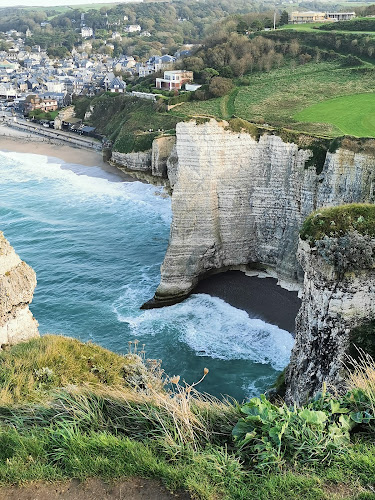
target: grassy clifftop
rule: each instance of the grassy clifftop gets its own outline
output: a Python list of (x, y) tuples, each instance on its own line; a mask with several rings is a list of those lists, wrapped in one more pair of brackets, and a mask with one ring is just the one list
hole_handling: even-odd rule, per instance
[[(312, 61), (300, 66), (288, 65), (265, 73), (255, 72), (235, 80), (236, 85), (229, 95), (205, 101), (191, 101), (174, 108), (170, 113), (184, 119), (189, 116), (210, 116), (226, 120), (235, 115), (239, 118), (261, 124), (268, 124), (275, 127), (284, 127), (300, 132), (322, 136), (334, 137), (346, 134), (357, 136), (375, 136), (375, 128), (372, 123), (373, 105), (373, 89), (374, 71), (372, 67), (353, 68), (343, 67), (341, 62), (324, 62)], [(343, 122), (341, 116), (341, 100), (336, 103), (331, 99), (341, 97), (347, 109), (351, 109), (351, 120)], [(357, 109), (356, 104), (358, 100), (365, 103), (363, 109)], [(320, 103), (320, 107), (316, 110), (310, 107)], [(356, 96), (362, 94), (361, 98)]]
[(50, 396), (51, 391), (61, 387), (85, 385), (99, 389), (109, 387), (120, 387), (126, 390), (136, 387), (143, 386), (148, 383), (155, 383), (155, 379), (146, 369), (139, 356), (131, 354), (124, 356), (118, 355), (99, 346), (89, 343), (83, 343), (76, 339), (59, 336), (48, 335), (22, 343), (0, 352), (0, 404), (16, 404), (34, 401), (46, 401)]
[[(189, 491), (193, 498), (210, 500), (223, 499), (355, 499), (368, 500), (374, 497), (372, 487), (375, 482), (374, 412), (375, 396), (372, 383), (375, 371), (374, 363), (370, 361), (366, 370), (357, 369), (349, 381), (347, 395), (338, 399), (325, 391), (302, 408), (289, 408), (280, 400), (276, 405), (263, 397), (254, 399), (241, 407), (237, 402), (218, 401), (181, 382), (178, 376), (165, 378), (158, 364), (142, 361), (144, 353), (120, 356), (92, 344), (84, 344), (76, 340), (49, 335), (8, 349), (0, 354), (0, 484), (13, 484), (28, 481), (95, 477), (111, 479), (135, 476), (160, 479), (170, 490), (183, 489)], [(209, 376), (206, 369), (202, 376)]]
[(300, 235), (303, 240), (307, 240), (312, 243), (322, 239), (326, 236), (336, 238), (344, 236), (350, 232), (355, 231), (364, 236), (375, 237), (375, 205), (371, 204), (348, 204), (339, 206), (322, 208), (310, 215), (304, 222), (300, 232)]

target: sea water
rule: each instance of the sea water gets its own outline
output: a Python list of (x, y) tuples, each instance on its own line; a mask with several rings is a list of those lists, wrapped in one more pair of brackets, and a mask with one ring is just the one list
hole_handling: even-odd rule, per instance
[(268, 388), (288, 362), (293, 342), (291, 334), (233, 307), (221, 299), (198, 293), (179, 304), (166, 308), (142, 311), (139, 306), (152, 297), (159, 282), (161, 265), (168, 243), (171, 215), (171, 203), (160, 188), (137, 182), (120, 182), (120, 178), (94, 167), (67, 164), (60, 160), (32, 154), (0, 152), (0, 228), (20, 256), (36, 270), (38, 282), (31, 308), (40, 325), (40, 332), (69, 335), (85, 341), (90, 340), (118, 353), (127, 353), (129, 341), (139, 340), (139, 345), (145, 344), (147, 358), (162, 359), (165, 372), (170, 375), (179, 375), (189, 383), (199, 380), (205, 367), (211, 371), (199, 388), (215, 395), (228, 395), (241, 399), (256, 395)]

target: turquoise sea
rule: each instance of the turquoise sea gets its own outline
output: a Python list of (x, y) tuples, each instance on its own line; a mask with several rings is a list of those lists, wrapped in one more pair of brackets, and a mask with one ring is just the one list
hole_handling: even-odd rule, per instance
[(120, 182), (120, 178), (95, 167), (66, 164), (61, 160), (30, 154), (0, 152), (0, 228), (21, 257), (36, 270), (38, 282), (31, 308), (40, 325), (41, 334), (49, 333), (62, 334), (97, 343), (119, 353), (128, 353), (128, 342), (137, 339), (146, 346), (147, 357), (163, 360), (164, 370), (171, 375), (178, 374), (189, 383), (200, 379), (204, 366), (211, 371), (199, 388), (218, 396), (224, 394), (241, 399), (258, 394), (266, 389), (288, 362), (293, 342), (291, 334), (233, 307), (220, 299), (203, 294), (195, 294), (181, 304), (161, 309), (140, 311), (141, 304), (151, 298), (159, 281), (161, 264), (167, 247), (171, 217), (171, 201), (163, 196), (162, 189), (137, 182)]

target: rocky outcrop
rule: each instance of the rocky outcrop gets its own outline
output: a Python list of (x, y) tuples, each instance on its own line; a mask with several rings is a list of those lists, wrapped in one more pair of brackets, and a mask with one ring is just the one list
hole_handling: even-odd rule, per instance
[(111, 160), (116, 167), (128, 173), (135, 172), (145, 173), (156, 178), (164, 179), (168, 179), (168, 167), (167, 165), (176, 141), (175, 136), (164, 136), (154, 139), (151, 150), (141, 152), (121, 153), (113, 150)]
[(311, 246), (307, 241), (299, 240), (298, 259), (304, 271), (304, 284), (302, 298), (302, 304), (296, 319), (296, 340), (285, 378), (287, 390), (286, 399), (290, 402), (303, 403), (316, 392), (321, 390), (323, 382), (336, 391), (344, 388), (345, 380), (345, 363), (353, 341), (351, 334), (359, 325), (366, 323), (375, 317), (375, 239), (363, 236), (356, 232), (352, 232), (340, 238), (331, 238), (327, 237)]
[(183, 299), (191, 292), (200, 278), (210, 272), (246, 265), (252, 266), (260, 263), (277, 271), (279, 277), (289, 281), (302, 281), (303, 272), (296, 259), (298, 232), (302, 222), (316, 207), (361, 201), (373, 202), (375, 181), (374, 155), (342, 148), (332, 153), (319, 151), (307, 136), (298, 142), (283, 138), (270, 131), (255, 139), (248, 131), (233, 132), (226, 122), (220, 123), (212, 120), (197, 126), (196, 121), (179, 123), (177, 127), (177, 138), (175, 154), (173, 148), (167, 164), (168, 173), (173, 181), (172, 209), (173, 215), (169, 245), (161, 270), (161, 281), (154, 298), (147, 307), (167, 305)]
[(165, 136), (157, 138), (153, 141), (152, 149), (151, 173), (153, 176), (160, 177), (167, 179), (168, 178), (167, 167), (167, 163), (176, 142), (175, 136)]
[(115, 163), (118, 168), (124, 167), (126, 170), (141, 172), (151, 173), (152, 155), (152, 151), (150, 150), (142, 152), (122, 153), (113, 150), (111, 160)]
[(36, 283), (36, 276), (34, 271), (24, 262), (20, 259), (1, 232), (0, 233), (0, 345), (9, 344), (15, 344), (24, 340), (39, 336), (37, 321), (33, 317), (29, 309)]

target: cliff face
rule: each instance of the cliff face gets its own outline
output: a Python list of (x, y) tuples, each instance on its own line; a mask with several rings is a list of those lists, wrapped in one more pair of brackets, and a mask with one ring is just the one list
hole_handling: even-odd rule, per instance
[(39, 335), (37, 322), (33, 317), (29, 309), (36, 283), (36, 276), (34, 271), (24, 262), (20, 259), (1, 232), (0, 233), (0, 346), (4, 344), (15, 344), (19, 342)]
[(286, 397), (289, 402), (303, 403), (321, 389), (324, 381), (330, 387), (340, 390), (344, 383), (344, 364), (352, 342), (351, 332), (358, 326), (375, 317), (375, 240), (352, 232), (343, 238), (325, 238), (321, 245), (312, 246), (300, 239), (297, 255), (304, 271), (304, 284), (301, 307), (296, 320), (296, 341), (286, 375)]
[(375, 169), (373, 156), (341, 149), (334, 153), (327, 153), (321, 173), (317, 174), (313, 151), (306, 145), (299, 147), (296, 143), (284, 141), (276, 135), (265, 134), (256, 140), (248, 132), (234, 132), (228, 129), (227, 124), (212, 121), (199, 125), (193, 122), (178, 123), (176, 147), (166, 164), (173, 186), (172, 204), (173, 218), (169, 245), (161, 271), (161, 282), (156, 292), (152, 306), (171, 304), (186, 297), (196, 284), (199, 278), (210, 271), (257, 263), (261, 263), (276, 270), (280, 277), (290, 281), (302, 281), (303, 272), (296, 259), (298, 232), (302, 222), (316, 207), (363, 201), (374, 202)]

